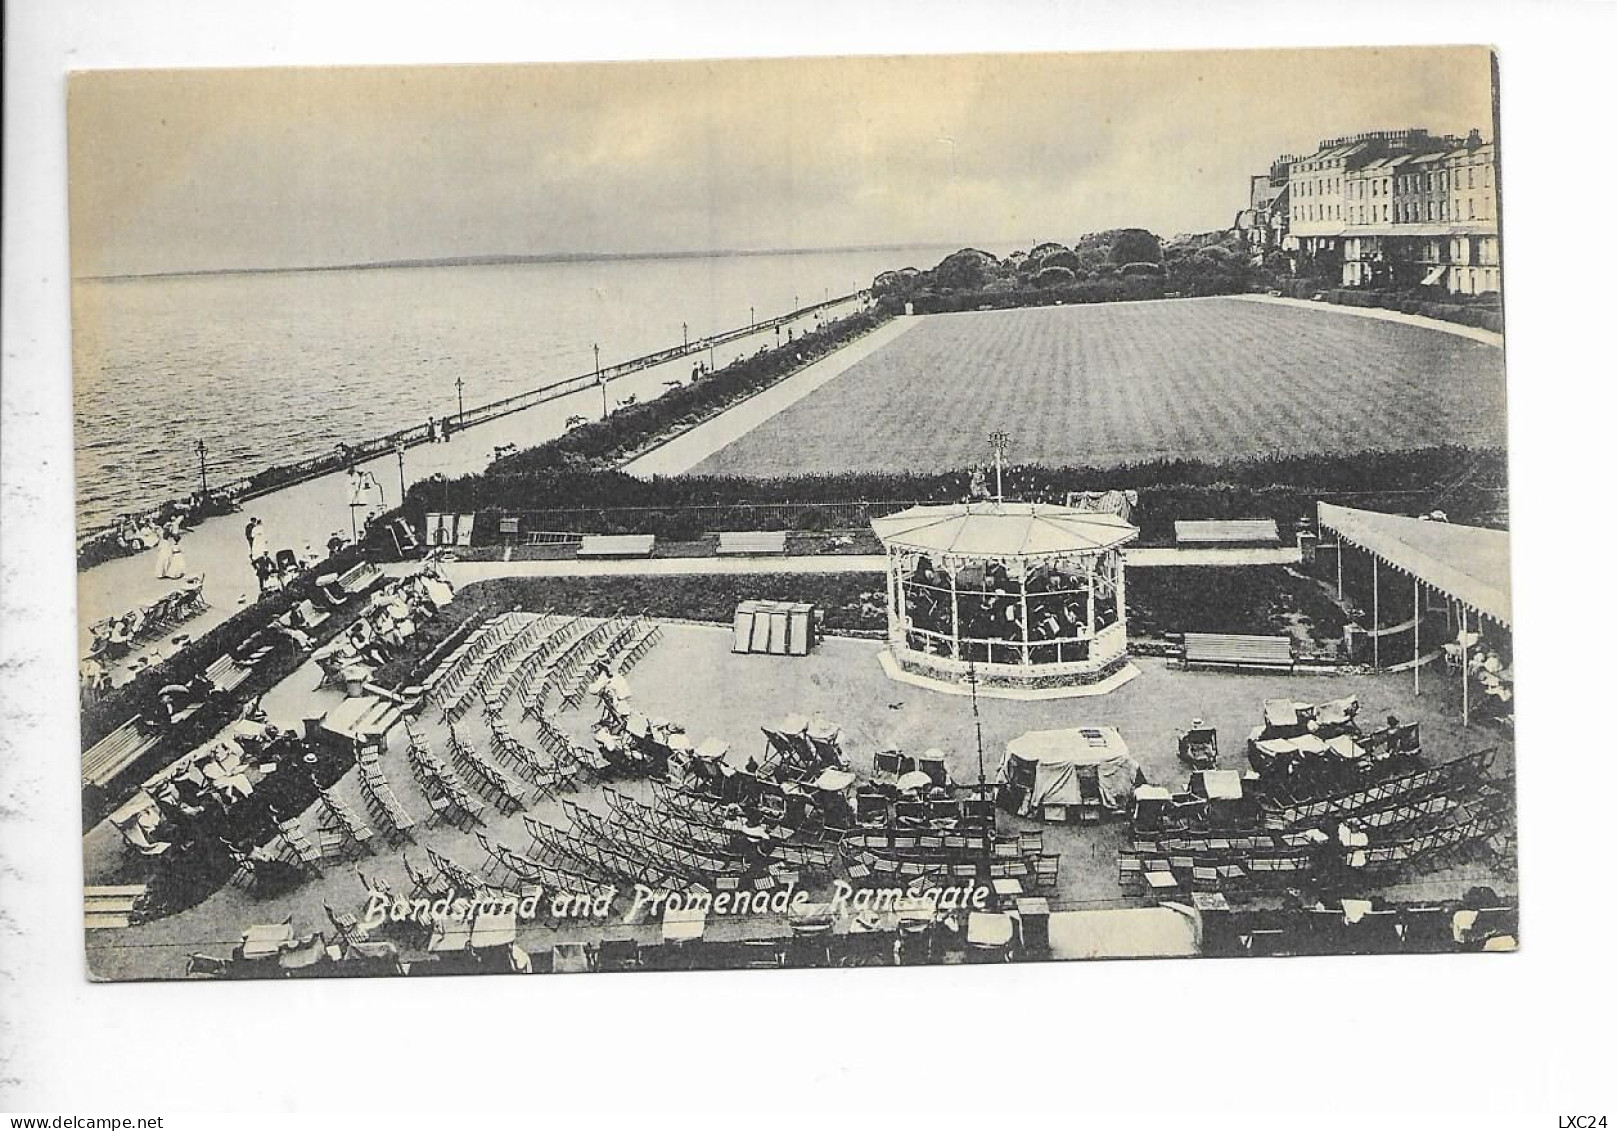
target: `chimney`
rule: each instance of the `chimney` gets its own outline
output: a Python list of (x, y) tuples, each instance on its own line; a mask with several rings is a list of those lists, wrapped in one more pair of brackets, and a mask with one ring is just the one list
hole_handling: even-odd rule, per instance
[(1465, 146), (1468, 151), (1474, 151), (1482, 145), (1482, 140), (1480, 135), (1480, 131), (1476, 128), (1472, 128), (1467, 135), (1465, 142)]

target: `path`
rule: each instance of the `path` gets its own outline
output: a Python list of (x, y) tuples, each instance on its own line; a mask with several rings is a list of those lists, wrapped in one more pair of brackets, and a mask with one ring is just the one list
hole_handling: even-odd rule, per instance
[[(188, 573), (204, 575), (209, 611), (177, 628), (194, 638), (225, 621), (257, 596), (257, 581), (248, 559), (244, 528), (249, 515), (261, 518), (271, 549), (312, 547), (322, 556), (331, 533), (352, 534), (347, 474), (339, 472), (288, 487), (248, 502), (239, 514), (206, 520), (185, 536), (182, 546)], [(397, 505), (401, 486), (437, 475), (456, 476), (482, 471), (491, 460), (495, 446), (511, 443), (525, 449), (562, 434), (569, 416), (601, 417), (601, 392), (595, 387), (457, 432), (448, 443), (416, 446), (404, 453), (402, 473), (398, 459), (391, 454), (359, 465), (380, 483), (385, 506)], [(78, 611), (81, 655), (89, 650), (88, 624), (151, 603), (178, 586), (178, 581), (156, 578), (154, 551), (101, 564), (78, 574)], [(613, 380), (608, 390), (615, 402), (634, 394), (643, 402), (667, 392), (666, 382), (689, 379), (689, 357)], [(772, 327), (715, 350), (716, 368), (776, 341)]]
[[(883, 573), (888, 565), (883, 555), (821, 554), (804, 556), (655, 558), (619, 560), (588, 560), (570, 559), (514, 562), (488, 561), (451, 563), (445, 568), (456, 587), (472, 582), (507, 577), (575, 577), (773, 574)], [(1299, 564), (1301, 556), (1296, 547), (1252, 549), (1210, 549), (1132, 548), (1125, 553), (1130, 568), (1184, 567), (1228, 567)], [(388, 568), (400, 571), (415, 569), (412, 563)]]
[(1380, 308), (1355, 307), (1323, 301), (1304, 300), (1279, 296), (1252, 294), (1226, 296), (1244, 301), (1267, 303), (1369, 318), (1383, 321), (1400, 323), (1450, 334), (1502, 349), (1504, 342), (1503, 335), (1496, 332), (1420, 315), (1416, 315)]
[(622, 470), (640, 478), (683, 473), (845, 373), (848, 369), (911, 329), (919, 320), (913, 317), (896, 318), (854, 342), (813, 363), (798, 372), (626, 464)]

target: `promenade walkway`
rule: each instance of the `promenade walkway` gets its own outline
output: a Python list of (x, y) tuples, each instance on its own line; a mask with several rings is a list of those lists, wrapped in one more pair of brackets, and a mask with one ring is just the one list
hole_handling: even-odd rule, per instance
[[(205, 595), (212, 608), (180, 628), (194, 638), (223, 622), (258, 595), (256, 578), (250, 564), (244, 528), (249, 515), (261, 518), (270, 549), (291, 548), (301, 553), (306, 543), (321, 555), (332, 533), (351, 534), (350, 490), (346, 473), (333, 473), (249, 501), (239, 514), (206, 520), (184, 537), (182, 545), (187, 573), (205, 575)], [(482, 471), (492, 459), (494, 448), (508, 443), (527, 448), (563, 433), (567, 419), (576, 414), (592, 420), (601, 416), (602, 400), (599, 388), (590, 388), (456, 433), (448, 443), (420, 445), (404, 452), (402, 474), (397, 457), (392, 454), (358, 465), (382, 486), (384, 504), (391, 507), (400, 499), (401, 475), (405, 486), (439, 474), (451, 477)], [(156, 576), (154, 551), (104, 563), (78, 574), (78, 589), (81, 656), (90, 646), (87, 624), (152, 602), (179, 584)], [(615, 404), (633, 395), (643, 402), (667, 392), (666, 382), (689, 379), (691, 358), (684, 358), (613, 380), (607, 392)], [(776, 342), (773, 328), (767, 328), (715, 350), (715, 368)], [(828, 314), (837, 317), (859, 305), (854, 300)], [(813, 324), (807, 318), (799, 330)]]
[(1322, 311), (1404, 324), (1446, 333), (1499, 348), (1503, 348), (1503, 335), (1486, 329), (1475, 328), (1444, 320), (1379, 308), (1354, 307), (1334, 303), (1260, 294), (1229, 295), (1238, 300), (1304, 308), (1316, 312)]
[(624, 465), (623, 471), (641, 478), (684, 473), (729, 444), (842, 375), (855, 364), (879, 350), (918, 324), (918, 317), (895, 318), (873, 332), (811, 364), (791, 376)]

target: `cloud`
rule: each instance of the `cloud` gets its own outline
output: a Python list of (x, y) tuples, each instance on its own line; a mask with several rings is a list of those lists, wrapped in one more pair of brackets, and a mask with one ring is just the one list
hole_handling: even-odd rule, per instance
[(328, 263), (450, 255), (931, 242), (1001, 242), (1032, 237), (1071, 240), (1083, 231), (1128, 224), (1169, 232), (1222, 226), (1242, 203), (1247, 177), (1282, 151), (1306, 152), (1320, 136), (1416, 124), (1447, 132), (1489, 126), (1488, 56), (1481, 48), (1237, 53), (858, 58), (556, 66), (97, 72), (74, 76), (70, 89), (74, 263), (77, 274)]

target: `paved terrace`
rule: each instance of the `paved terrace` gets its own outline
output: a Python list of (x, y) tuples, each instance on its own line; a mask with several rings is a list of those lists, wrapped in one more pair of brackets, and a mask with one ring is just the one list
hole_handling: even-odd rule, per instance
[[(976, 721), (968, 698), (931, 693), (886, 679), (877, 661), (878, 642), (829, 636), (807, 657), (735, 655), (724, 628), (669, 624), (661, 641), (629, 675), (637, 711), (682, 722), (694, 741), (713, 735), (731, 742), (730, 761), (738, 766), (764, 749), (760, 726), (791, 712), (828, 717), (840, 725), (844, 749), (861, 778), (869, 775), (873, 751), (896, 747), (913, 752), (941, 746), (955, 780), (977, 780)], [(1268, 697), (1292, 697), (1311, 702), (1357, 694), (1371, 724), (1390, 711), (1421, 724), (1429, 762), (1441, 762), (1490, 745), (1500, 747), (1500, 772), (1513, 766), (1513, 742), (1491, 727), (1459, 725), (1456, 685), (1437, 675), (1416, 699), (1409, 676), (1336, 673), (1304, 676), (1179, 671), (1161, 659), (1137, 658), (1142, 675), (1114, 693), (1094, 699), (1032, 702), (985, 699), (979, 704), (986, 775), (996, 775), (1007, 742), (1025, 730), (1084, 725), (1117, 725), (1149, 780), (1178, 787), (1189, 773), (1176, 754), (1176, 732), (1196, 716), (1218, 729), (1223, 765), (1244, 768), (1244, 741)], [(407, 888), (401, 850), (383, 848), (355, 863), (329, 862), (321, 875), (286, 893), (263, 898), (227, 885), (190, 909), (141, 926), (90, 932), (87, 955), (92, 978), (181, 977), (187, 952), (226, 953), (246, 926), (291, 918), (300, 933), (326, 927), (323, 903), (358, 914), (366, 891), (358, 873)], [(1116, 854), (1127, 825), (1047, 826), (1000, 814), (1001, 831), (1044, 829), (1047, 847), (1062, 854), (1061, 875), (1052, 900), (1058, 910), (1144, 905), (1146, 897), (1124, 894), (1117, 882)], [(1457, 898), (1478, 883), (1513, 892), (1515, 886), (1478, 860), (1461, 860), (1413, 872), (1386, 890), (1408, 900)], [(263, 707), (278, 725), (297, 722), (341, 702), (340, 690), (313, 690), (319, 674), (310, 663), (266, 696)], [(87, 883), (127, 882), (120, 836), (104, 821), (83, 838)], [(405, 808), (423, 820), (429, 810), (403, 754), (404, 736), (397, 732), (382, 762)], [(422, 824), (417, 839), (466, 867), (478, 867), (483, 855), (472, 833)], [(577, 923), (555, 930), (533, 923), (519, 928), (519, 945), (538, 953), (556, 942), (601, 938), (599, 926)], [(784, 934), (778, 917), (714, 919), (709, 938), (734, 939)], [(499, 817), (490, 810), (486, 835), (521, 851), (529, 842), (518, 815)], [(558, 715), (558, 722), (577, 742), (587, 742), (597, 712), (592, 699)], [(614, 914), (608, 936), (656, 941), (657, 923), (625, 924)], [(447, 728), (426, 716), (416, 724), (430, 749), (443, 751)], [(463, 738), (486, 749), (489, 731), (473, 712), (457, 728)], [(534, 804), (532, 815), (565, 829), (569, 823), (555, 800)], [(334, 789), (339, 798), (364, 813), (353, 770)], [(600, 788), (586, 786), (576, 796), (577, 802), (601, 815), (607, 810)], [(513, 706), (506, 716), (518, 738), (531, 741), (533, 724), (520, 722)], [(642, 800), (650, 800), (646, 783), (629, 781), (615, 787)], [(418, 866), (426, 858), (419, 847), (409, 855)], [(306, 813), (302, 820), (312, 837), (315, 820)]]

